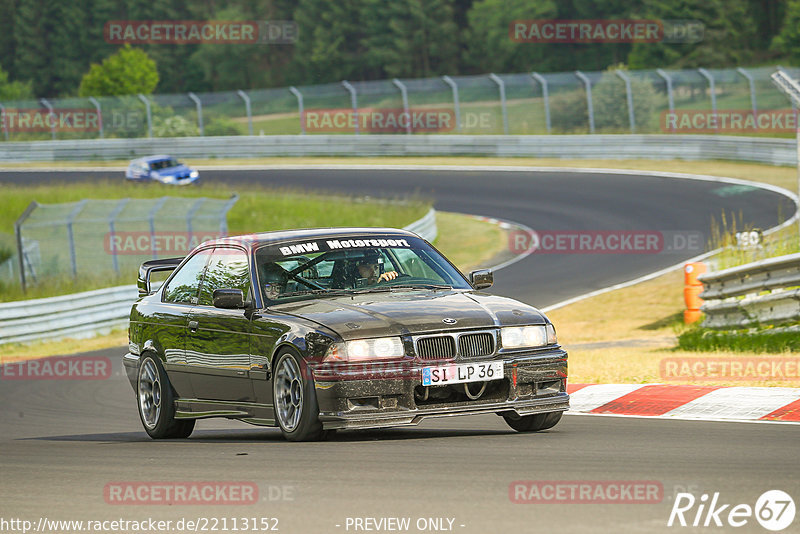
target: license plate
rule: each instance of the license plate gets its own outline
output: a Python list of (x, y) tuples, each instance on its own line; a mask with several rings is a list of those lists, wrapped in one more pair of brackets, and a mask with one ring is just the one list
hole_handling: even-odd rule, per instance
[(427, 386), (466, 383), (502, 379), (504, 375), (503, 361), (497, 361), (495, 362), (477, 363), (431, 367), (425, 367), (422, 371), (422, 385)]

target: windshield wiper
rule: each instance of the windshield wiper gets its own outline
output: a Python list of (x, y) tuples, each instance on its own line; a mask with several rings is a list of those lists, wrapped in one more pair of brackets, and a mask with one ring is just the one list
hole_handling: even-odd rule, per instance
[(374, 286), (372, 287), (368, 287), (346, 290), (345, 289), (345, 294), (351, 295), (354, 294), (359, 294), (375, 292), (385, 292), (390, 291), (391, 288), (387, 286)]
[(452, 289), (452, 286), (435, 284), (400, 284), (396, 285), (376, 286), (351, 290), (347, 293), (351, 294), (355, 294), (375, 292), (388, 292), (397, 289), (409, 289), (432, 290), (441, 290)]
[(316, 289), (300, 290), (281, 294), (279, 298), (306, 295), (322, 295), (337, 296), (361, 294), (376, 292), (390, 292), (397, 289), (438, 290), (445, 290), (452, 289), (452, 286), (443, 284), (398, 284), (396, 285), (382, 285), (353, 289)]
[(427, 289), (438, 290), (453, 289), (452, 286), (444, 284), (399, 284), (397, 285), (387, 286), (391, 289)]

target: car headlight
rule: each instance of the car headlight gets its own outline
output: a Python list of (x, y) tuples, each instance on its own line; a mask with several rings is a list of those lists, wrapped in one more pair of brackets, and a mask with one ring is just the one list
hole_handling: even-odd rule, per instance
[(405, 350), (401, 338), (397, 337), (382, 337), (384, 338), (361, 339), (348, 341), (332, 345), (325, 357), (325, 361), (352, 362), (356, 362), (389, 359), (401, 358), (405, 356)]
[(501, 339), (503, 348), (509, 349), (522, 348), (533, 348), (542, 347), (556, 343), (556, 339), (555, 330), (551, 324), (544, 325), (517, 327), (507, 327), (501, 328)]
[(554, 326), (552, 323), (546, 325), (547, 343), (549, 345), (553, 345), (557, 344), (557, 340), (556, 331)]
[(193, 170), (193, 171), (190, 172), (190, 177), (193, 178), (197, 178), (198, 176), (198, 171)]

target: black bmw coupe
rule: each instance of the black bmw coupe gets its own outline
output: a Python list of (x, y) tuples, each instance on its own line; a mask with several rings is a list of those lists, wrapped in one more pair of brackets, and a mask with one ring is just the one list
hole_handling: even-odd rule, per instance
[[(543, 313), (519, 301), (482, 292), (494, 283), (491, 270), (477, 270), (466, 277), (427, 241), (408, 231), (384, 228), (329, 228), (264, 233), (205, 242), (184, 258), (147, 261), (141, 266), (138, 282), (140, 297), (130, 310), (129, 351), (123, 359), (145, 431), (153, 438), (187, 438), (198, 418), (223, 417), (258, 425), (279, 426), (286, 439), (295, 441), (320, 439), (336, 430), (415, 425), (427, 417), (496, 413), (518, 432), (551, 429), (567, 408), (567, 354), (557, 343), (555, 329)], [(173, 271), (156, 290), (151, 283), (152, 272)]]

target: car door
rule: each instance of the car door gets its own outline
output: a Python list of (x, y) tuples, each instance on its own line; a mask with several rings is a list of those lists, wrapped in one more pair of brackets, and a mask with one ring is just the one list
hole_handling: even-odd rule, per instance
[(253, 388), (249, 377), (250, 361), (251, 321), (243, 309), (222, 309), (214, 307), (212, 296), (215, 289), (241, 289), (246, 298), (250, 290), (249, 260), (245, 250), (234, 246), (216, 246), (208, 263), (196, 306), (190, 310), (186, 343), (187, 364), (191, 367), (191, 380), (196, 399), (208, 400), (254, 402)]
[(139, 162), (131, 165), (132, 172), (132, 176), (137, 179), (145, 179), (149, 177), (149, 171), (148, 164), (143, 162)]
[(152, 310), (148, 310), (148, 328), (153, 330), (141, 339), (152, 339), (156, 341), (159, 349), (164, 355), (164, 366), (173, 387), (181, 398), (190, 398), (194, 395), (189, 377), (186, 356), (186, 338), (189, 315), (192, 309), (198, 303), (199, 290), (206, 264), (211, 254), (211, 248), (199, 250), (180, 266), (167, 282), (161, 293), (161, 301), (154, 305)]

